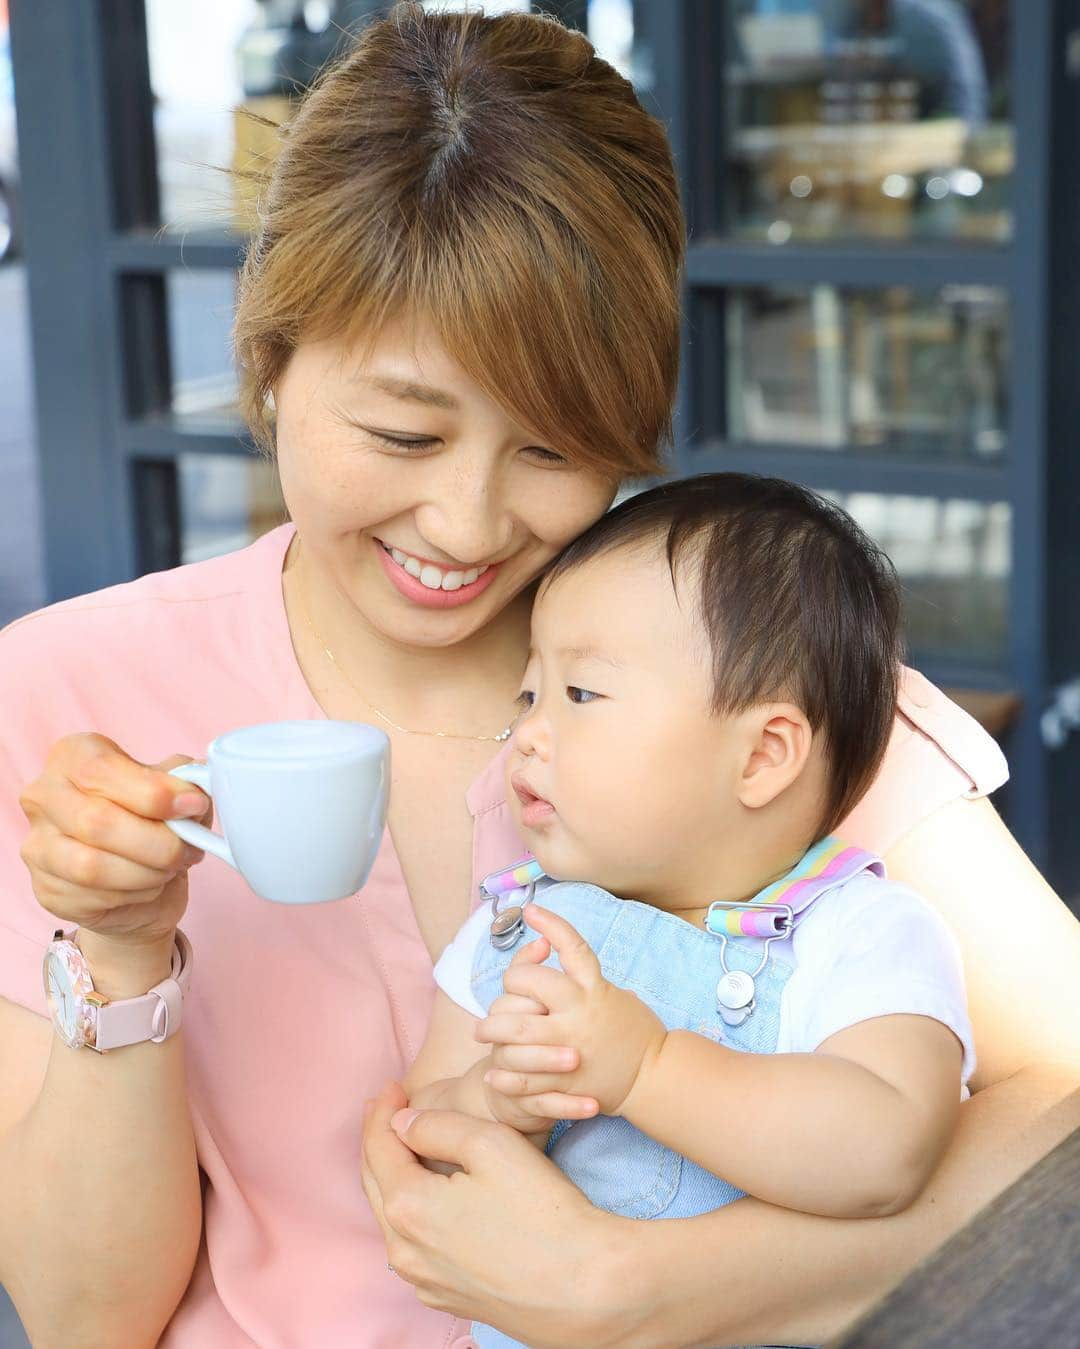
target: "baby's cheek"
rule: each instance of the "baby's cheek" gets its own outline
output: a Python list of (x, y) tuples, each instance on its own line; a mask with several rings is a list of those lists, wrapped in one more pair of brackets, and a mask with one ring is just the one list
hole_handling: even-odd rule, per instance
[(631, 892), (648, 883), (654, 882), (657, 875), (679, 865), (681, 859), (700, 846), (701, 832), (687, 829), (684, 816), (670, 810), (658, 799), (661, 793), (654, 793), (652, 801), (628, 814), (624, 828), (610, 840), (610, 853), (612, 864), (624, 878), (622, 890)]

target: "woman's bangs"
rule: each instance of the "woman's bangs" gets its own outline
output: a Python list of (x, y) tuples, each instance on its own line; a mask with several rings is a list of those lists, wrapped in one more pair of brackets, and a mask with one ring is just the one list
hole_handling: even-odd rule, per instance
[(626, 387), (626, 375), (605, 352), (598, 324), (581, 292), (580, 273), (540, 250), (522, 246), (523, 234), (499, 229), (482, 240), (473, 232), (469, 246), (461, 239), (447, 243), (436, 260), (416, 270), (417, 290), (407, 302), (428, 316), (448, 353), (502, 410), (530, 432), (537, 444), (566, 456), (575, 464), (613, 480), (656, 472), (655, 442), (642, 443), (641, 429), (633, 424), (634, 399), (610, 399), (611, 389)]

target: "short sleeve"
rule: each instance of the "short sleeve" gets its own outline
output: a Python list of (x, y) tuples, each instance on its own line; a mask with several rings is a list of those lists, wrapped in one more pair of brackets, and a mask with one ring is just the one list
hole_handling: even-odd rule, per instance
[(976, 721), (918, 672), (905, 667), (899, 692), (897, 715), (887, 751), (876, 779), (848, 817), (833, 831), (843, 839), (878, 855), (884, 855), (908, 832), (937, 809), (953, 800), (989, 795), (1008, 779), (1008, 765), (1000, 748)]
[(473, 912), (443, 952), (435, 966), (434, 975), (437, 985), (456, 1003), (477, 1017), (483, 1018), (487, 1013), (473, 994), (471, 974), (477, 945), (486, 938), (490, 917), (487, 907), (482, 907)]
[(922, 1015), (937, 1020), (951, 1029), (963, 1046), (962, 1080), (966, 1082), (975, 1068), (973, 1037), (968, 1017), (960, 951), (950, 931), (934, 909), (909, 887), (863, 874), (819, 899), (797, 928), (792, 942), (796, 968), (784, 989), (778, 1052), (812, 1052), (833, 1034), (864, 1021), (887, 1015)]

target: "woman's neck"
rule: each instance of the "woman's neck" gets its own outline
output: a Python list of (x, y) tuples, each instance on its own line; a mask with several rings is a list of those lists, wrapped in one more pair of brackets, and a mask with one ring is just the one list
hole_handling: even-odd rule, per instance
[(298, 536), (290, 546), (284, 565), (285, 603), (295, 644), (302, 633), (321, 654), (329, 676), (339, 678), (372, 707), (410, 729), (444, 730), (465, 735), (495, 734), (512, 720), (518, 684), (527, 658), (532, 589), (520, 595), (479, 632), (452, 646), (427, 646), (399, 643), (376, 629), (302, 548)]

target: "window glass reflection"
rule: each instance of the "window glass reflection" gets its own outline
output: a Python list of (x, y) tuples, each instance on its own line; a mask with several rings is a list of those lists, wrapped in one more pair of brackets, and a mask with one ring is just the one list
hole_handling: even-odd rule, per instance
[(145, 0), (148, 53), (157, 151), (161, 224), (184, 232), (227, 228), (233, 221), (233, 187), (225, 171), (233, 162), (235, 139), (235, 109), (244, 98), (239, 52), (244, 36), (258, 19), (260, 6), (252, 0)]
[[(704, 303), (723, 304), (727, 347), (727, 440), (865, 450), (943, 458), (996, 459), (1004, 453), (1007, 414), (1008, 308), (1004, 295), (994, 288), (950, 286), (931, 294), (898, 287), (867, 291), (817, 286), (802, 288), (737, 288)], [(708, 435), (725, 437), (725, 428), (709, 427)]]
[(824, 493), (848, 511), (891, 558), (904, 585), (906, 629), (909, 649), (916, 658), (935, 657), (973, 664), (1001, 665), (1006, 660), (1008, 585), (1011, 557), (1011, 512), (1008, 504), (862, 493)]
[(606, 60), (635, 85), (639, 92), (653, 88), (654, 77), (651, 51), (642, 34), (640, 24), (635, 22), (635, 0), (588, 0), (587, 17), (588, 36), (599, 56)]
[(728, 33), (726, 179), (731, 185), (727, 230), (739, 237), (764, 239), (772, 243), (862, 236), (883, 239), (942, 238), (1000, 242), (1012, 235), (1009, 191), (1013, 162), (1006, 0), (733, 0)]
[(165, 274), (166, 302), (172, 382), (172, 411), (178, 414), (230, 418), (237, 417), (238, 383), (231, 348), (231, 333), (234, 309), (235, 277), (231, 270), (173, 268)]
[(288, 517), (280, 492), (276, 468), (263, 458), (238, 454), (202, 454), (186, 453), (177, 459), (181, 525), (181, 559), (183, 563), (200, 561), (245, 546), (269, 530), (285, 522)]

